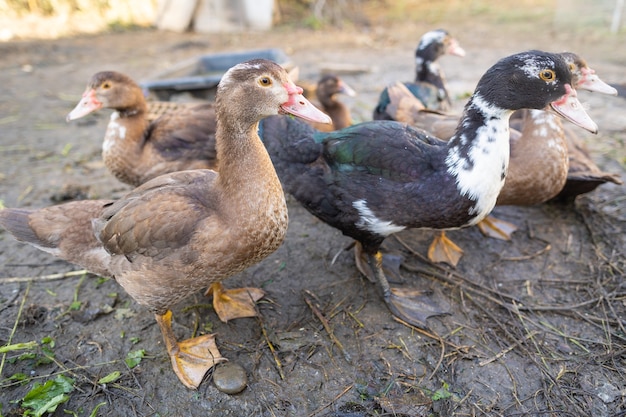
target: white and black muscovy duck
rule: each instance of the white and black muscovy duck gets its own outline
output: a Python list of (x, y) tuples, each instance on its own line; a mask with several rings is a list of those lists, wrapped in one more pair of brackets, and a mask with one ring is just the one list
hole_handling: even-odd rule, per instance
[(425, 327), (427, 317), (433, 314), (433, 307), (421, 297), (413, 297), (415, 291), (392, 290), (382, 268), (382, 256), (378, 248), (387, 236), (408, 228), (452, 229), (474, 225), (484, 218), (493, 208), (506, 176), (509, 158), (509, 117), (515, 110), (525, 108), (541, 109), (550, 108), (584, 128), (594, 132), (597, 127), (582, 108), (571, 85), (571, 74), (568, 66), (561, 56), (541, 51), (528, 51), (501, 59), (484, 74), (466, 106), (455, 133), (449, 141), (440, 140), (423, 131), (395, 121), (374, 121), (357, 124), (335, 132), (322, 133), (295, 119), (271, 117), (260, 122), (260, 135), (268, 151), (285, 190), (291, 194), (312, 214), (356, 240), (362, 251), (356, 258), (360, 271), (381, 286), (384, 300), (393, 314), (414, 325)]

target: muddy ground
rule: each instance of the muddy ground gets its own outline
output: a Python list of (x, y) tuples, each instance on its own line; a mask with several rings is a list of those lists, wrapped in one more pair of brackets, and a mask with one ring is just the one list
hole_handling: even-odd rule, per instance
[[(1, 416), (22, 416), (21, 400), (34, 385), (62, 375), (72, 378), (75, 386), (54, 414), (88, 416), (101, 403), (94, 416), (377, 416), (626, 416), (626, 290), (624, 280), (626, 237), (626, 194), (623, 186), (605, 185), (570, 204), (496, 208), (497, 215), (520, 226), (511, 242), (486, 239), (474, 228), (449, 233), (466, 252), (456, 269), (428, 264), (423, 258), (433, 233), (411, 229), (387, 240), (384, 249), (405, 255), (404, 284), (432, 290), (434, 298), (450, 306), (450, 315), (429, 319), (430, 331), (418, 331), (394, 320), (382, 302), (377, 288), (358, 274), (347, 246), (351, 240), (312, 217), (293, 200), (289, 201), (290, 226), (286, 241), (274, 255), (227, 282), (227, 286), (263, 286), (268, 296), (259, 304), (260, 318), (221, 323), (201, 293), (174, 310), (175, 331), (179, 337), (215, 331), (221, 354), (246, 368), (249, 386), (240, 394), (228, 395), (218, 391), (209, 377), (196, 392), (183, 388), (172, 372), (158, 328), (151, 314), (132, 300), (113, 280), (103, 281), (91, 275), (53, 279), (49, 276), (79, 269), (0, 233), (0, 345), (37, 341), (38, 346), (3, 355), (0, 389)], [(435, 25), (418, 24), (323, 30), (281, 29), (261, 34), (208, 35), (163, 33), (145, 30), (50, 41), (18, 41), (0, 44), (0, 198), (6, 207), (43, 207), (67, 198), (107, 198), (120, 196), (130, 189), (112, 178), (100, 161), (100, 147), (109, 112), (66, 125), (65, 116), (78, 100), (90, 75), (105, 68), (123, 71), (138, 80), (144, 80), (182, 60), (205, 53), (280, 47), (301, 67), (301, 80), (315, 80), (323, 69), (345, 63), (365, 68), (366, 72), (341, 75), (360, 95), (348, 100), (357, 121), (369, 119), (379, 91), (390, 81), (413, 79), (413, 51), (423, 31), (442, 26), (450, 30), (467, 50), (466, 58), (446, 57), (442, 60), (458, 110), (484, 70), (502, 56), (527, 49), (572, 50), (584, 55), (605, 81), (626, 84), (624, 34), (612, 36), (601, 30), (535, 25), (531, 22), (485, 25), (479, 22), (447, 23), (445, 19)], [(601, 129), (597, 137), (581, 132), (601, 168), (625, 175), (626, 99), (581, 92), (580, 97)], [(125, 363), (128, 353), (144, 349), (144, 359), (132, 369)], [(117, 370), (121, 375), (112, 383), (97, 382)], [(23, 382), (10, 377), (23, 372)], [(40, 342), (49, 336), (55, 345)]]

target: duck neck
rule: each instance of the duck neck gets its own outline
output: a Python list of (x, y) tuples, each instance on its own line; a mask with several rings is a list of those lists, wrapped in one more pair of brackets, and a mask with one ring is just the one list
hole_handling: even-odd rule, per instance
[(330, 116), (333, 122), (333, 126), (334, 130), (339, 130), (352, 125), (352, 122), (350, 112), (347, 106), (337, 100), (329, 100), (325, 103), (322, 103), (324, 112)]
[(522, 134), (524, 138), (531, 138), (531, 140), (526, 140), (520, 141), (516, 146), (526, 148), (535, 147), (538, 140), (546, 141), (549, 148), (556, 147), (566, 147), (563, 136), (563, 125), (560, 117), (549, 111), (529, 109), (524, 117)]
[(245, 202), (247, 207), (254, 211), (259, 211), (268, 206), (275, 208), (279, 205), (286, 207), (281, 185), (266, 149), (258, 135), (258, 121), (244, 128), (240, 123), (231, 123), (219, 114), (216, 135), (216, 147), (218, 159), (219, 184), (225, 191), (224, 195), (234, 198), (238, 203)]
[(439, 64), (435, 61), (418, 57), (416, 59), (416, 73), (415, 82), (425, 82), (430, 83), (439, 87), (444, 87), (445, 82), (444, 82), (442, 73)]
[(455, 178), (457, 188), (460, 194), (476, 203), (470, 213), (475, 216), (472, 224), (476, 223), (486, 216), (494, 207), (499, 193), (504, 183), (508, 167), (510, 150), (509, 139), (509, 119), (512, 111), (489, 105), (480, 95), (475, 94), (466, 106), (464, 113), (455, 133), (448, 143), (445, 163), (449, 174)]

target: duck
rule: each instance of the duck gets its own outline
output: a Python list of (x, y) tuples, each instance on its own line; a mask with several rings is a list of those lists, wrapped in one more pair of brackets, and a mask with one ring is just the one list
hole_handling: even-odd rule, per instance
[[(279, 247), (286, 234), (288, 216), (284, 193), (269, 156), (257, 133), (259, 119), (273, 115), (288, 114), (310, 120), (331, 122), (329, 117), (311, 104), (279, 65), (267, 60), (256, 59), (244, 62), (229, 69), (218, 84), (215, 108), (217, 117), (216, 148), (219, 155), (217, 171), (205, 169), (179, 171), (159, 176), (142, 184), (118, 200), (82, 200), (39, 209), (4, 208), (0, 212), (0, 225), (17, 239), (102, 276), (114, 278), (134, 300), (152, 312), (161, 331), (174, 372), (187, 388), (196, 389), (209, 369), (224, 360), (216, 346), (214, 335), (204, 335), (182, 341), (177, 340), (172, 330), (172, 307), (194, 293), (229, 277), (260, 261)], [(231, 311), (235, 319), (237, 311)]]
[(217, 165), (215, 140), (216, 122), (215, 106), (210, 102), (170, 106), (157, 117), (153, 116), (158, 105), (152, 104), (153, 111), (150, 112), (142, 88), (130, 77), (117, 71), (101, 71), (94, 74), (90, 79), (80, 101), (66, 117), (68, 122), (85, 116), (101, 109), (108, 108), (113, 110), (105, 134), (102, 147), (102, 155), (105, 166), (119, 181), (136, 187), (162, 174), (188, 169), (215, 169)]
[[(465, 50), (460, 46), (459, 42), (444, 29), (438, 29), (427, 32), (421, 37), (415, 52), (416, 66), (415, 82), (404, 83), (407, 88), (422, 102), (425, 108), (443, 111), (448, 111), (451, 106), (451, 102), (444, 75), (437, 61), (441, 56), (448, 54), (461, 57), (465, 57)], [(394, 120), (385, 109), (389, 102), (387, 89), (383, 89), (373, 113), (373, 120)]]
[[(572, 142), (576, 135), (573, 126), (563, 126), (560, 119), (554, 113), (531, 109), (525, 109), (514, 112), (510, 124), (510, 158), (509, 169), (505, 183), (497, 200), (497, 206), (510, 205), (527, 206), (543, 203), (558, 196), (573, 174), (571, 163), (582, 158), (574, 156), (580, 153), (579, 146)], [(446, 139), (452, 136), (454, 125), (459, 122), (457, 116), (430, 111), (425, 111), (417, 100), (399, 82), (389, 87), (391, 101), (388, 109), (397, 119), (428, 130), (438, 137)], [(571, 52), (559, 53), (565, 59), (572, 73), (572, 84), (575, 88), (607, 94), (614, 94), (614, 89), (600, 79), (581, 56)], [(442, 232), (432, 242), (428, 251), (428, 258), (434, 262), (443, 262), (455, 267), (464, 252)], [(484, 235), (508, 241), (518, 226), (489, 215), (477, 225)]]
[[(556, 196), (548, 201), (567, 202), (573, 201), (579, 195), (591, 192), (601, 185), (609, 182), (619, 185), (623, 184), (619, 174), (602, 171), (593, 160), (586, 145), (573, 127), (568, 125), (564, 127), (568, 150), (569, 168), (565, 184)], [(594, 70), (589, 67), (585, 59), (573, 53), (569, 52), (564, 54), (572, 69), (580, 80), (580, 87), (589, 91), (610, 95), (618, 95), (618, 90), (613, 86), (608, 84), (601, 80)]]
[(506, 57), (497, 62), (484, 74), (466, 105), (454, 135), (446, 142), (419, 129), (397, 121), (367, 121), (333, 132), (321, 132), (295, 119), (270, 117), (260, 122), (260, 135), (271, 157), (284, 189), (316, 217), (355, 240), (356, 265), (365, 276), (379, 285), (383, 299), (392, 314), (415, 326), (427, 327), (426, 319), (442, 311), (415, 291), (398, 287), (392, 289), (383, 269), (380, 247), (385, 238), (402, 230), (411, 228), (452, 229), (472, 226), (488, 215), (495, 205), (507, 174), (509, 155), (509, 119), (513, 111), (524, 108), (542, 109), (550, 108), (587, 130), (596, 131), (597, 127), (583, 109), (571, 84), (571, 75), (568, 65), (560, 55), (539, 51), (528, 51)]
[(349, 126), (353, 124), (350, 110), (346, 104), (339, 100), (338, 95), (343, 94), (350, 97), (356, 96), (356, 92), (345, 81), (335, 74), (326, 74), (321, 77), (318, 82), (315, 91), (317, 102), (312, 102), (320, 109), (332, 118), (332, 124), (326, 124), (310, 122), (310, 124), (318, 130), (325, 131), (331, 131), (341, 129)]

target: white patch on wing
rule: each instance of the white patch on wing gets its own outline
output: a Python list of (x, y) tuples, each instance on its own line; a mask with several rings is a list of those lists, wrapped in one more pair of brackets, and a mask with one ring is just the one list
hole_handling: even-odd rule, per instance
[[(482, 99), (478, 94), (473, 97), (473, 106), (479, 109), (486, 117), (485, 125), (478, 128), (474, 139), (471, 145), (467, 156), (468, 160), (462, 155), (458, 147), (452, 148), (446, 159), (449, 173), (455, 177), (457, 186), (461, 194), (476, 202), (469, 214), (476, 216), (470, 224), (476, 224), (493, 209), (504, 182), (503, 174), (508, 168), (510, 150), (508, 121), (511, 112), (489, 104)], [(461, 143), (466, 143), (467, 139), (462, 136)]]
[(119, 112), (115, 111), (111, 115), (109, 123), (107, 127), (103, 144), (103, 151), (108, 151), (114, 144), (115, 140), (125, 140), (127, 128), (119, 123), (117, 122), (120, 117)]
[(353, 203), (353, 207), (360, 213), (360, 218), (356, 225), (358, 228), (372, 232), (382, 236), (387, 236), (405, 229), (405, 227), (403, 226), (394, 225), (391, 221), (380, 220), (367, 206), (367, 202), (364, 200), (358, 200)]

